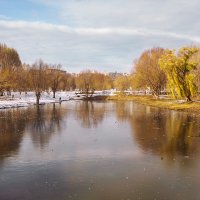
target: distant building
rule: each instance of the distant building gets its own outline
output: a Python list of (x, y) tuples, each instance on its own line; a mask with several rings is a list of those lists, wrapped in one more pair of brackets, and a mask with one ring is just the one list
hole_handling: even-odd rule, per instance
[(127, 73), (123, 73), (115, 72), (112, 72), (108, 73), (108, 75), (109, 76), (113, 79), (115, 79), (120, 76), (127, 76), (131, 74)]

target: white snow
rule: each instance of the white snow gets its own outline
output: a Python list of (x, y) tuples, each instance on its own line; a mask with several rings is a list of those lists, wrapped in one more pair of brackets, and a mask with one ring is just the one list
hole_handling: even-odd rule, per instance
[[(19, 92), (13, 92), (12, 91), (11, 96), (6, 96), (0, 97), (0, 109), (8, 108), (25, 107), (36, 104), (36, 100), (35, 93), (33, 92), (28, 92), (26, 95), (24, 92), (20, 94)], [(50, 94), (46, 93), (42, 93), (40, 100), (40, 104), (53, 103), (58, 103), (60, 102), (59, 98), (61, 98), (61, 101), (66, 101), (72, 99), (75, 94), (74, 92), (57, 92), (56, 94), (56, 98), (53, 98), (53, 94), (51, 92)]]
[[(29, 107), (27, 106), (32, 105), (36, 104), (36, 100), (35, 93), (33, 92), (28, 92), (26, 95), (24, 92), (20, 94), (19, 92), (13, 92), (12, 91), (11, 96), (6, 96), (0, 97), (0, 109), (10, 108), (25, 107)], [(73, 92), (56, 92), (56, 98), (53, 98), (53, 93), (45, 93), (47, 92), (42, 93), (40, 100), (40, 104), (55, 103), (60, 103), (60, 99), (61, 97), (61, 101), (75, 100), (79, 100), (83, 99), (83, 96), (79, 95), (78, 97), (75, 91), (71, 91)], [(94, 94), (95, 95), (112, 95), (112, 91), (99, 91)]]

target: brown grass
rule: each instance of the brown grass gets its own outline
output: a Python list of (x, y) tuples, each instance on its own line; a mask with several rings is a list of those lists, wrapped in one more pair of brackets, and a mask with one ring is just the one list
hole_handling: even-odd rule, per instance
[(200, 102), (195, 101), (189, 102), (180, 102), (176, 100), (172, 99), (156, 99), (151, 96), (140, 96), (128, 95), (130, 96), (123, 95), (120, 95), (116, 96), (111, 96), (107, 97), (107, 100), (127, 101), (132, 101), (146, 105), (162, 108), (174, 110), (184, 111), (191, 112), (200, 113)]

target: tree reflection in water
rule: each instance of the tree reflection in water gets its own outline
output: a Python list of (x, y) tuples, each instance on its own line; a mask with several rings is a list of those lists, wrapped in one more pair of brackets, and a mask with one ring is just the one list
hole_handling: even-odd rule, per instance
[(83, 127), (88, 128), (95, 127), (100, 123), (102, 122), (105, 114), (106, 109), (105, 104), (106, 103), (97, 103), (96, 101), (94, 106), (94, 102), (90, 101), (81, 101), (76, 103), (76, 109), (75, 107), (76, 117), (79, 122), (80, 122)]
[[(200, 118), (192, 116), (186, 113), (158, 109), (140, 105), (132, 102), (120, 102), (110, 103), (86, 101), (80, 101), (73, 104), (75, 117), (80, 123), (82, 127), (87, 128), (97, 127), (103, 120), (110, 108), (114, 111), (118, 120), (128, 122), (131, 128), (134, 141), (142, 150), (155, 155), (159, 155), (162, 159), (173, 161), (175, 158), (180, 160), (186, 157), (194, 155), (198, 150), (198, 146), (195, 142), (199, 139), (192, 137), (199, 135), (199, 125)], [(59, 104), (49, 104), (49, 105), (38, 107), (32, 107), (24, 109), (16, 109), (1, 111), (0, 114), (0, 160), (4, 160), (5, 157), (13, 156), (18, 153), (23, 136), (26, 130), (30, 135), (34, 145), (40, 148), (42, 148), (48, 144), (54, 135), (60, 133), (63, 125), (62, 121), (66, 116), (69, 110), (64, 108)]]
[(12, 110), (5, 110), (4, 112), (0, 112), (0, 161), (2, 161), (5, 157), (9, 157), (14, 155), (17, 154), (22, 140), (24, 131), (26, 126), (28, 115), (27, 111), (24, 109), (16, 109)]
[(3, 161), (7, 157), (14, 156), (12, 155), (17, 155), (20, 148), (20, 144), (26, 131), (30, 132), (33, 143), (39, 147), (43, 147), (44, 145), (49, 143), (50, 140), (54, 134), (59, 133), (61, 126), (61, 122), (64, 116), (66, 117), (66, 110), (61, 108), (61, 105), (50, 104), (44, 107), (35, 107), (25, 108), (6, 110), (0, 112), (0, 161)]
[(33, 143), (38, 146), (38, 145), (42, 148), (47, 144), (48, 144), (50, 140), (54, 134), (59, 133), (59, 131), (61, 127), (61, 123), (62, 119), (65, 114), (66, 110), (62, 109), (61, 106), (62, 105), (56, 104), (58, 105), (53, 104), (51, 105), (47, 105), (47, 107), (45, 107), (37, 106), (36, 109), (32, 109), (30, 113), (30, 116), (28, 128), (30, 131)]
[(171, 160), (175, 158), (176, 155), (179, 155), (187, 157), (192, 155), (198, 150), (196, 145), (195, 144), (195, 139), (192, 137), (195, 136), (198, 132), (198, 126), (197, 126), (199, 119), (190, 115), (186, 113), (183, 113), (171, 111), (166, 117), (166, 133), (167, 139), (166, 137), (167, 142), (163, 148), (163, 152), (167, 152), (167, 155)]
[(139, 105), (131, 102), (121, 102), (120, 104), (116, 104), (116, 110), (117, 118), (122, 121), (128, 120), (131, 126), (133, 138), (141, 148), (145, 151), (161, 156), (162, 159), (166, 157), (168, 161), (173, 161), (179, 158), (180, 160), (187, 157), (192, 155), (197, 152), (197, 146), (195, 145), (195, 141), (193, 137), (198, 134), (199, 130), (198, 126), (199, 118), (186, 113), (159, 109), (146, 106)]

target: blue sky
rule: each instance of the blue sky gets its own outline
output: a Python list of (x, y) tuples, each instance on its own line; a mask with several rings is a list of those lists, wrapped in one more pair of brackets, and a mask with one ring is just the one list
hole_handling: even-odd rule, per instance
[(67, 0), (0, 0), (0, 42), (17, 49), (23, 62), (31, 63), (40, 58), (49, 63), (61, 63), (64, 69), (70, 72), (78, 72), (85, 69), (92, 69), (104, 72), (117, 71), (124, 72), (128, 72), (133, 68), (133, 63), (145, 49), (157, 46), (168, 48), (178, 48), (185, 45), (198, 44), (200, 41), (200, 11), (200, 0), (165, 0), (167, 1), (158, 0)]

